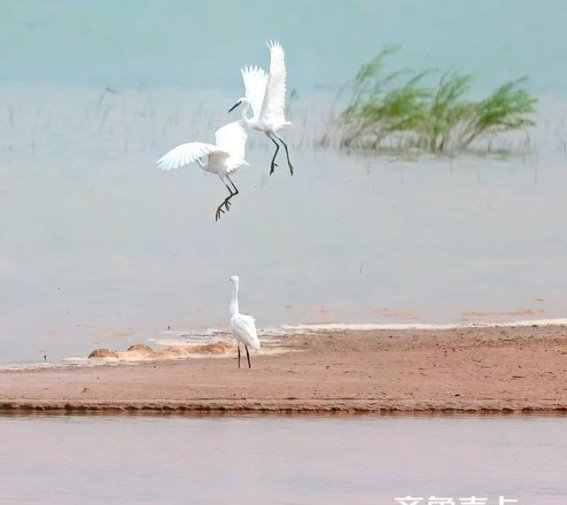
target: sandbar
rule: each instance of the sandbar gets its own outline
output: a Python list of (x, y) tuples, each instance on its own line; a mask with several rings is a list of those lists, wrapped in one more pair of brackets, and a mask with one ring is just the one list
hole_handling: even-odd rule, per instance
[(280, 336), (278, 345), (283, 352), (252, 355), (252, 368), (237, 368), (235, 348), (223, 357), (204, 357), (197, 359), (160, 360), (124, 365), (0, 371), (0, 411), (6, 413), (176, 413), (190, 415), (219, 414), (356, 414), (567, 413), (567, 326), (533, 326), (515, 327), (498, 326), (473, 328), (352, 330), (344, 329)]

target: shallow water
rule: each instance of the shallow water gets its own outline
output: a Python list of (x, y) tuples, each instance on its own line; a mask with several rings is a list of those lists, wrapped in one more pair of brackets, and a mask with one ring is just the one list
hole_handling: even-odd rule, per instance
[[(255, 315), (261, 328), (293, 323), (363, 322), (378, 323), (416, 323), (565, 317), (566, 310), (567, 203), (563, 195), (567, 180), (566, 68), (563, 64), (565, 12), (559, 0), (451, 3), (445, 0), (388, 2), (328, 0), (325, 6), (290, 0), (283, 11), (275, 0), (244, 0), (238, 3), (137, 0), (133, 2), (54, 2), (4, 0), (0, 34), (5, 46), (0, 69), (0, 363), (46, 361), (53, 363), (70, 356), (84, 357), (95, 347), (127, 348), (129, 344), (164, 338), (168, 326), (175, 335), (227, 324), (228, 276), (236, 272), (242, 276), (242, 309)], [(527, 74), (526, 87), (539, 95), (538, 128), (511, 138), (494, 147), (529, 148), (530, 154), (500, 160), (477, 157), (454, 160), (425, 157), (364, 158), (319, 148), (337, 90), (387, 43), (402, 47), (390, 64), (394, 68), (457, 68), (476, 77), (471, 94), (486, 93), (503, 82)], [(267, 63), (266, 39), (279, 38), (287, 51), (289, 97), (288, 115), (295, 125), (282, 134), (290, 144), (297, 175), (290, 179), (284, 163), (273, 177), (266, 176), (272, 145), (258, 134), (250, 134), (248, 159), (253, 165), (235, 178), (241, 191), (230, 214), (216, 225), (211, 218), (226, 189), (216, 179), (191, 168), (168, 174), (158, 172), (154, 160), (178, 142), (212, 139), (213, 130), (236, 116), (225, 113), (242, 92), (238, 67)], [(135, 8), (136, 22), (123, 23)]]
[(567, 503), (567, 444), (564, 435), (565, 419), (552, 417), (464, 418), (379, 417), (375, 418), (205, 418), (137, 417), (0, 417), (0, 502), (46, 504), (210, 504), (356, 504), (393, 505), (399, 496), (487, 497), (489, 505), (497, 505), (499, 496), (519, 500), (520, 505), (559, 505)]
[[(194, 329), (226, 325), (231, 273), (241, 275), (241, 309), (255, 315), (261, 328), (293, 323), (364, 322), (450, 322), (564, 317), (567, 306), (565, 262), (567, 255), (567, 202), (563, 195), (567, 180), (562, 140), (565, 136), (565, 102), (542, 103), (540, 127), (531, 134), (532, 154), (505, 158), (467, 157), (456, 159), (349, 156), (334, 149), (319, 149), (316, 141), (326, 129), (329, 97), (321, 94), (291, 102), (296, 127), (286, 132), (297, 174), (290, 178), (284, 160), (272, 178), (267, 175), (271, 149), (265, 138), (251, 131), (248, 156), (251, 166), (234, 177), (241, 191), (230, 213), (215, 224), (212, 213), (226, 192), (219, 180), (193, 167), (166, 174), (155, 167), (157, 157), (177, 143), (191, 139), (210, 140), (215, 126), (231, 119), (225, 112), (233, 97), (223, 93), (189, 94), (175, 89), (111, 93), (97, 89), (2, 88), (8, 110), (0, 119), (2, 142), (0, 225), (5, 238), (0, 255), (2, 351), (0, 362), (41, 359), (45, 353), (51, 362), (70, 356), (85, 356), (95, 347), (125, 348), (132, 343), (165, 337), (168, 326), (177, 334)], [(524, 137), (501, 140), (521, 148)]]

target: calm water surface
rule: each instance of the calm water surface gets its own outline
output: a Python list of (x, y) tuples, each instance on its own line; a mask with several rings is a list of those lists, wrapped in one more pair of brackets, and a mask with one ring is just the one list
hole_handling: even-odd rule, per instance
[(464, 497), (473, 495), (489, 498), (488, 505), (496, 505), (498, 496), (519, 499), (521, 505), (564, 505), (567, 501), (567, 443), (564, 418), (519, 417), (509, 418), (402, 418), (394, 417), (333, 419), (245, 418), (57, 417), (0, 417), (0, 503), (69, 504), (259, 504), (357, 504), (390, 505), (398, 495)]
[[(51, 361), (67, 356), (85, 356), (93, 347), (123, 347), (157, 337), (169, 326), (178, 331), (227, 324), (228, 276), (237, 272), (242, 278), (241, 307), (255, 315), (261, 328), (287, 323), (332, 322), (453, 322), (475, 319), (563, 317), (567, 310), (567, 233), (567, 173), (563, 139), (567, 138), (566, 101), (541, 104), (539, 127), (530, 133), (531, 155), (505, 158), (463, 157), (455, 160), (426, 157), (350, 156), (333, 148), (319, 149), (316, 143), (327, 127), (330, 98), (322, 93), (293, 100), (289, 109), (297, 126), (285, 133), (297, 171), (291, 178), (284, 164), (269, 178), (270, 142), (251, 131), (247, 158), (252, 165), (234, 178), (241, 191), (231, 212), (215, 224), (212, 214), (227, 192), (218, 179), (193, 166), (167, 174), (156, 169), (155, 159), (173, 145), (192, 139), (211, 141), (215, 127), (236, 117), (225, 114), (234, 97), (225, 93), (188, 94), (180, 89), (109, 93), (100, 90), (39, 87), (1, 89), (9, 106), (0, 117), (3, 163), (0, 167), (0, 226), (3, 238), (0, 254), (2, 351), (0, 362), (41, 359), (45, 351)], [(524, 134), (501, 141), (522, 149)]]
[[(84, 356), (94, 347), (122, 348), (157, 337), (170, 325), (176, 332), (227, 324), (228, 276), (237, 272), (242, 278), (241, 308), (256, 315), (260, 328), (285, 323), (334, 322), (451, 322), (475, 319), (562, 317), (567, 313), (567, 198), (567, 119), (565, 93), (567, 78), (565, 33), (566, 12), (560, 0), (385, 2), (370, 0), (288, 1), (284, 10), (276, 0), (244, 0), (238, 3), (137, 0), (88, 2), (25, 0), (4, 0), (0, 31), (0, 363)], [(540, 97), (537, 127), (495, 146), (530, 151), (530, 155), (499, 159), (477, 157), (454, 160), (423, 157), (358, 157), (319, 147), (335, 92), (387, 43), (401, 46), (390, 68), (457, 68), (476, 77), (473, 94), (486, 93), (505, 81), (528, 75), (526, 86)], [(252, 166), (235, 176), (241, 192), (228, 216), (215, 224), (211, 216), (226, 192), (218, 180), (192, 166), (174, 173), (161, 173), (154, 161), (175, 144), (192, 140), (211, 141), (215, 129), (238, 116), (225, 113), (241, 93), (240, 66), (267, 63), (266, 39), (279, 38), (286, 49), (289, 72), (289, 117), (295, 126), (281, 134), (289, 141), (297, 175), (290, 179), (284, 164), (272, 178), (267, 176), (272, 144), (251, 131), (247, 158)]]

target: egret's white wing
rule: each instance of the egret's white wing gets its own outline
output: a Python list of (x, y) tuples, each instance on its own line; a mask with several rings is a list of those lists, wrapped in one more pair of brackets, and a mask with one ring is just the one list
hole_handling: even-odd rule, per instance
[(192, 142), (179, 145), (168, 152), (157, 161), (157, 165), (163, 170), (172, 170), (194, 162), (198, 159), (207, 156), (212, 153), (218, 151), (217, 146), (211, 144), (198, 142)]
[(272, 41), (267, 44), (270, 50), (270, 72), (263, 103), (262, 110), (262, 117), (273, 123), (280, 123), (285, 121), (285, 114), (284, 110), (285, 106), (286, 88), (286, 76), (285, 55), (282, 47), (278, 41)]
[(251, 67), (244, 67), (241, 71), (245, 88), (245, 95), (249, 102), (252, 108), (254, 118), (258, 118), (260, 116), (268, 82), (268, 75), (262, 68), (255, 66)]
[(252, 316), (240, 314), (236, 314), (231, 318), (230, 322), (233, 329), (240, 341), (256, 350), (260, 348), (260, 342), (258, 338), (255, 324), (255, 320)]
[(245, 148), (247, 140), (247, 134), (241, 119), (227, 124), (220, 128), (215, 133), (215, 140), (218, 150), (227, 152), (232, 157), (239, 160), (244, 160), (245, 156)]

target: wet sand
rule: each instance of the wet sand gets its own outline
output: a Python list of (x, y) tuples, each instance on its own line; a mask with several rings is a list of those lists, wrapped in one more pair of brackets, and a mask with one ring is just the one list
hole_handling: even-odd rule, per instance
[(121, 365), (0, 372), (0, 410), (7, 412), (43, 411), (80, 412), (175, 412), (191, 414), (216, 413), (279, 413), (283, 414), (322, 413), (498, 413), (557, 412), (567, 411), (567, 327), (563, 326), (510, 328), (500, 327), (435, 330), (399, 330), (341, 331), (283, 337), (278, 345), (287, 353), (252, 354), (252, 369), (237, 367), (235, 350), (223, 357), (144, 362), (134, 365)]

